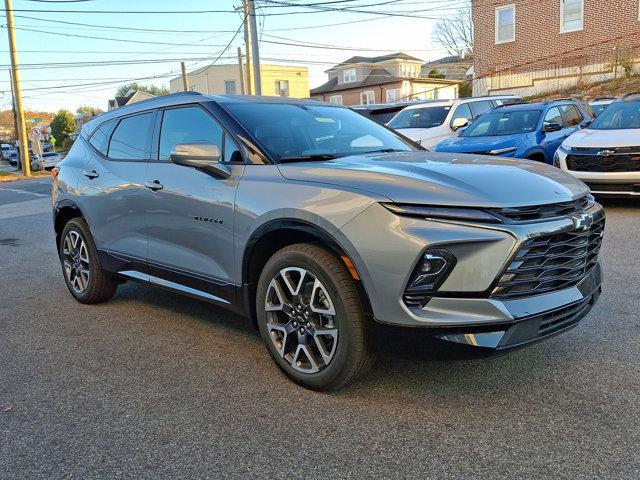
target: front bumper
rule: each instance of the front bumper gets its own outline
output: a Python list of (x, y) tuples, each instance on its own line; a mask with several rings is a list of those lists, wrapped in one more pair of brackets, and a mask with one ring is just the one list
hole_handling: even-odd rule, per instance
[[(547, 293), (515, 298), (497, 298), (491, 294), (496, 281), (525, 242), (532, 238), (565, 232), (573, 232), (576, 228), (571, 217), (525, 224), (465, 224), (454, 222), (414, 219), (393, 215), (382, 206), (374, 205), (366, 212), (347, 224), (342, 230), (352, 245), (360, 245), (359, 251), (350, 253), (362, 278), (374, 318), (379, 322), (403, 326), (430, 328), (436, 336), (450, 340), (502, 349), (533, 341), (572, 327), (585, 316), (598, 298), (602, 275), (599, 262), (575, 285)], [(414, 267), (426, 248), (445, 248), (456, 256), (457, 264), (435, 295), (421, 308), (409, 308), (402, 300), (403, 293)], [(573, 312), (570, 320), (565, 319), (553, 324), (553, 328), (539, 331), (541, 324), (550, 319), (556, 321), (556, 316), (567, 316), (563, 309), (578, 306), (582, 307)], [(600, 205), (592, 203), (587, 212), (593, 215), (594, 221), (604, 218), (604, 211)], [(376, 225), (376, 235), (371, 235), (371, 225)]]

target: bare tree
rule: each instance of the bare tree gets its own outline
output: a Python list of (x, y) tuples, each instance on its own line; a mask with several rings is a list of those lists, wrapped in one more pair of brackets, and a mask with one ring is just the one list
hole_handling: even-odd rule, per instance
[(471, 0), (466, 0), (466, 4), (458, 10), (453, 16), (439, 20), (434, 26), (432, 33), (432, 42), (439, 45), (443, 48), (451, 55), (462, 57), (473, 52), (473, 27), (471, 11)]

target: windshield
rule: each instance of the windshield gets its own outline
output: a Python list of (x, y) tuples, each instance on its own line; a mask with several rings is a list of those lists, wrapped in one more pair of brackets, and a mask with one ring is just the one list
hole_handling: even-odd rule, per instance
[(45, 153), (44, 152), (43, 157), (53, 157), (58, 156), (58, 153)]
[(392, 132), (372, 121), (349, 109), (319, 105), (300, 105), (277, 103), (252, 103), (231, 103), (223, 105), (253, 136), (262, 148), (268, 152), (275, 160), (315, 157), (319, 159), (327, 159), (374, 151), (387, 150), (410, 151), (415, 149)]
[(592, 104), (591, 107), (595, 117), (599, 115), (605, 110), (608, 105), (609, 104)]
[(480, 117), (461, 133), (460, 136), (467, 137), (493, 136), (522, 134), (535, 131), (542, 111), (536, 110), (512, 111), (497, 111), (486, 113)]
[(398, 113), (387, 125), (391, 128), (397, 129), (414, 128), (432, 128), (443, 124), (451, 108), (450, 106), (434, 106), (430, 107), (405, 109)]
[(640, 128), (640, 102), (617, 102), (611, 104), (593, 121), (589, 127), (590, 129), (605, 130), (632, 129), (636, 129)]

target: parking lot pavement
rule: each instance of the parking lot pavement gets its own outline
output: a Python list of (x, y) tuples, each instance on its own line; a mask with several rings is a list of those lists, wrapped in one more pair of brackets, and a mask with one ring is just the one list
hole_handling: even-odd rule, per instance
[(608, 224), (603, 251), (606, 279), (600, 303), (578, 328), (551, 340), (502, 357), (476, 358), (425, 339), (419, 331), (389, 332), (379, 346), (380, 358), (371, 374), (338, 394), (321, 394), (301, 389), (285, 379), (270, 361), (257, 333), (241, 318), (204, 303), (131, 283), (121, 286), (114, 300), (96, 307), (77, 304), (67, 292), (55, 254), (50, 212), (39, 211), (34, 202), (48, 202), (46, 180), (0, 184), (0, 213), (14, 205), (32, 205), (20, 214), (0, 218), (0, 478), (411, 478), (638, 478), (640, 471), (640, 292), (639, 284), (640, 201), (607, 202)]

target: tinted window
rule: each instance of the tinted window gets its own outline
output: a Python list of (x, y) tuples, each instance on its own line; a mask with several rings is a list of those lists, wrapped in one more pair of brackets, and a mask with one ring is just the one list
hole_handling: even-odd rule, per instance
[(57, 153), (43, 153), (43, 158), (54, 157), (56, 157), (60, 155)]
[(286, 157), (289, 162), (306, 156), (321, 155), (338, 157), (386, 149), (406, 151), (414, 149), (389, 130), (349, 109), (322, 105), (302, 104), (239, 102), (231, 102), (223, 105), (250, 133), (260, 146), (276, 160), (280, 160)]
[(109, 139), (117, 123), (117, 120), (112, 120), (102, 125), (94, 132), (89, 141), (93, 147), (101, 153), (106, 156), (107, 154)]
[(468, 104), (460, 104), (456, 109), (453, 114), (451, 121), (451, 125), (453, 125), (453, 122), (458, 118), (462, 118), (466, 119), (470, 122), (471, 121), (473, 117), (470, 109)]
[(153, 119), (155, 115), (151, 112), (124, 118), (123, 118), (118, 125), (112, 135), (109, 143), (108, 156), (113, 159), (132, 160), (143, 160), (147, 158), (147, 147)]
[(502, 135), (523, 134), (535, 131), (541, 112), (537, 110), (513, 111), (503, 111), (499, 109), (494, 112), (487, 113), (473, 122), (470, 126), (461, 133), (461, 136), (466, 137), (493, 136)]
[(160, 138), (159, 157), (160, 160), (168, 160), (172, 150), (177, 144), (207, 142), (218, 145), (222, 155), (222, 137), (223, 131), (219, 124), (207, 113), (200, 107), (188, 107), (171, 109), (164, 111)]
[(229, 136), (225, 134), (224, 141), (224, 154), (223, 163), (243, 163), (243, 159), (238, 146), (235, 143)]
[(640, 128), (640, 102), (615, 102), (608, 106), (593, 122), (589, 127), (591, 129), (610, 130), (621, 129), (636, 129)]
[(493, 109), (493, 106), (490, 101), (481, 101), (477, 102), (474, 102), (470, 104), (474, 117), (477, 117)]
[(410, 128), (430, 128), (442, 125), (450, 111), (450, 106), (431, 107), (408, 109), (403, 110), (396, 115), (388, 124), (388, 126), (395, 129)]
[(564, 126), (563, 118), (558, 107), (551, 107), (547, 112), (544, 118), (544, 126), (545, 126), (551, 123), (556, 123), (562, 126)]
[(582, 121), (582, 116), (578, 110), (574, 105), (566, 105), (561, 107), (564, 113), (566, 121), (566, 125), (570, 127), (580, 124)]

